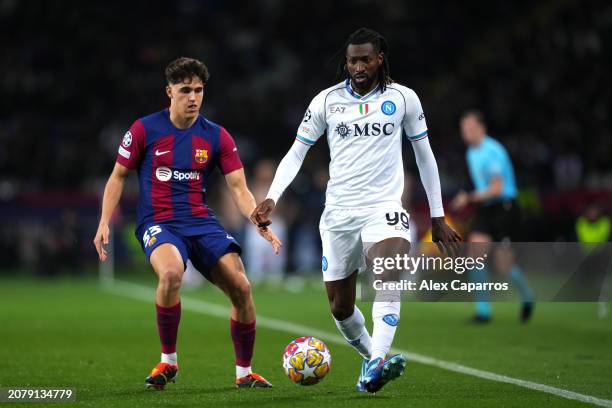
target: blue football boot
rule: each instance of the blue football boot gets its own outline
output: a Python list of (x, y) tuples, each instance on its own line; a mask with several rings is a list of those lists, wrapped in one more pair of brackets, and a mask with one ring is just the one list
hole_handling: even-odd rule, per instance
[(361, 369), (357, 384), (356, 385), (356, 390), (359, 392), (366, 392), (366, 389), (364, 383), (368, 365), (370, 360), (364, 359), (362, 363)]
[(380, 390), (388, 382), (397, 378), (403, 374), (407, 361), (405, 357), (400, 354), (396, 354), (385, 361), (382, 358), (378, 358), (369, 362), (367, 366), (363, 382), (363, 384), (367, 392), (374, 393)]

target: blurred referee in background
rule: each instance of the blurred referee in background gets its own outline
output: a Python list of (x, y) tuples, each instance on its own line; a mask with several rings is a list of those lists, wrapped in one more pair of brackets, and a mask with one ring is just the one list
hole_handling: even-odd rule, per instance
[[(494, 261), (496, 269), (511, 280), (520, 293), (522, 304), (519, 318), (524, 322), (528, 321), (533, 311), (534, 298), (520, 267), (516, 263), (509, 242), (516, 239), (520, 226), (520, 211), (516, 201), (517, 191), (513, 167), (509, 155), (502, 144), (487, 134), (487, 130), (483, 114), (477, 110), (468, 110), (461, 116), (460, 127), (463, 140), (468, 146), (466, 157), (470, 175), (475, 188), (473, 192), (469, 193), (462, 191), (456, 196), (451, 205), (452, 210), (459, 210), (470, 203), (477, 204), (477, 210), (468, 239), (470, 243), (477, 243), (478, 251), (487, 251), (492, 242), (502, 242), (506, 244), (495, 248)], [(480, 323), (488, 323), (491, 319), (491, 310), (488, 291), (476, 292), (476, 314), (473, 321)], [(474, 270), (471, 279), (476, 282), (490, 282), (487, 268), (480, 270)]]

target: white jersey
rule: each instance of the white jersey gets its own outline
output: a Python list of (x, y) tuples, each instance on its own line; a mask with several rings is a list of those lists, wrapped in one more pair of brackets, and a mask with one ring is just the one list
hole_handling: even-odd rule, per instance
[(409, 140), (414, 141), (427, 137), (427, 126), (419, 98), (413, 90), (395, 83), (388, 85), (382, 94), (378, 88), (363, 96), (356, 94), (347, 80), (319, 93), (311, 102), (297, 131), (297, 140), (311, 146), (327, 131), (331, 160), (329, 168), (330, 175), (326, 195), (326, 206), (349, 207), (368, 207), (385, 205), (400, 204), (404, 186), (404, 176), (402, 156), (402, 134), (406, 134)]

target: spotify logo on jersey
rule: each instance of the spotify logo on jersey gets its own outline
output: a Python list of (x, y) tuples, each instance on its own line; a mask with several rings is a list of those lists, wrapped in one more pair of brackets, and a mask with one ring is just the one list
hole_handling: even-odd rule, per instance
[(156, 176), (159, 181), (165, 182), (170, 180), (172, 176), (172, 171), (170, 168), (166, 167), (160, 167), (156, 169)]
[(183, 182), (187, 182), (201, 179), (201, 175), (199, 171), (195, 170), (190, 171), (186, 170), (172, 170), (167, 167), (163, 166), (158, 168), (157, 168), (155, 173), (156, 177), (159, 181), (166, 182), (172, 180)]

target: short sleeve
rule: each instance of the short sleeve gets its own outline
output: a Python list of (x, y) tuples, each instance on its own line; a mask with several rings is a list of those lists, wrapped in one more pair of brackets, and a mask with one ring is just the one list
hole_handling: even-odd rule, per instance
[(487, 163), (486, 168), (486, 173), (489, 179), (494, 177), (501, 176), (502, 174), (502, 167), (500, 162), (496, 160), (491, 160)]
[(140, 164), (144, 156), (146, 131), (141, 121), (137, 119), (124, 135), (117, 154), (116, 162), (130, 169), (136, 169)]
[(406, 88), (403, 94), (405, 99), (406, 109), (402, 124), (405, 133), (408, 139), (412, 142), (417, 141), (428, 136), (428, 131), (424, 113), (419, 98), (413, 90)]
[(220, 155), (218, 165), (221, 171), (224, 175), (239, 169), (243, 168), (234, 140), (224, 127), (220, 129)]
[(307, 110), (299, 127), (298, 127), (296, 139), (302, 143), (309, 145), (314, 145), (319, 138), (323, 135), (327, 127), (325, 115), (325, 98), (323, 93), (320, 93), (312, 100)]
[(509, 160), (505, 151), (502, 146), (494, 146), (490, 151), (489, 157), (485, 164), (484, 170), (486, 175), (489, 180), (494, 177), (501, 176), (503, 172), (503, 166), (506, 161)]

